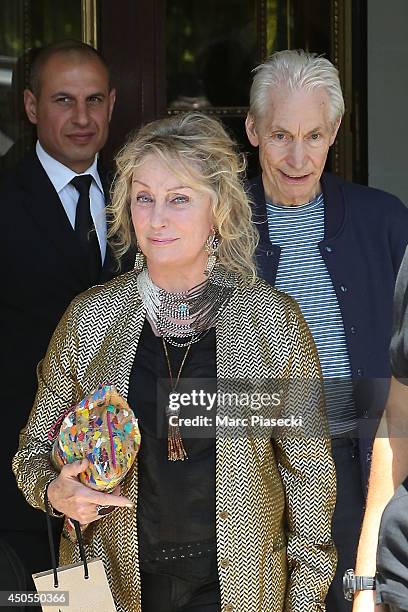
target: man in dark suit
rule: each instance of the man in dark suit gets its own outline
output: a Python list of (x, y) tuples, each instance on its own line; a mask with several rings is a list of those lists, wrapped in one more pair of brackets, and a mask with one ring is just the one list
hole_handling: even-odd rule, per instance
[(373, 439), (384, 407), (390, 373), (388, 350), (391, 335), (393, 294), (396, 276), (408, 241), (408, 210), (397, 198), (384, 192), (344, 181), (323, 171), (330, 146), (334, 143), (344, 110), (344, 103), (337, 70), (327, 59), (301, 51), (276, 52), (257, 69), (251, 91), (250, 109), (246, 122), (247, 133), (251, 144), (258, 147), (262, 175), (250, 182), (250, 193), (253, 204), (253, 218), (260, 235), (257, 256), (259, 273), (265, 280), (288, 293), (298, 301), (316, 343), (324, 378), (327, 414), (337, 475), (337, 498), (333, 521), (333, 537), (338, 553), (338, 566), (326, 603), (328, 612), (350, 612), (352, 604), (343, 598), (342, 577), (346, 570), (355, 567), (355, 558), (363, 511)]
[(105, 191), (98, 163), (98, 153), (107, 140), (109, 123), (115, 100), (115, 90), (111, 88), (106, 64), (92, 47), (72, 41), (65, 41), (43, 49), (32, 64), (30, 89), (24, 91), (24, 102), (28, 119), (36, 126), (38, 138), (36, 147), (3, 182), (0, 189), (3, 228), (1, 246), (3, 269), (0, 304), (3, 350), (2, 368), (3, 389), (1, 459), (2, 471), (1, 488), (3, 502), (1, 506), (0, 538), (8, 542), (23, 562), (28, 574), (50, 568), (50, 562), (45, 516), (28, 505), (17, 488), (11, 469), (11, 459), (18, 446), (18, 433), (27, 421), (36, 390), (36, 365), (44, 355), (52, 333), (64, 311), (74, 296), (96, 283), (106, 281), (115, 274), (114, 260), (106, 241)]

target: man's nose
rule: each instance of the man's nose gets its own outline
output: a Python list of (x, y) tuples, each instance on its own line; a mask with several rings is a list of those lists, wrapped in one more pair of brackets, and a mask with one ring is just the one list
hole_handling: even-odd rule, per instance
[(81, 126), (85, 126), (89, 123), (90, 117), (89, 109), (86, 101), (83, 102), (79, 100), (75, 106), (74, 114), (72, 118), (73, 122)]
[(303, 168), (305, 164), (306, 158), (306, 154), (305, 145), (303, 141), (295, 141), (291, 144), (291, 148), (288, 157), (288, 161), (291, 166), (295, 169), (299, 170)]

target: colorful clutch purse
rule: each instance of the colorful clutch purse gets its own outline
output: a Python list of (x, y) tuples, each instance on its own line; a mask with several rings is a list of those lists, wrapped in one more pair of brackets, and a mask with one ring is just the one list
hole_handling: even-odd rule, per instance
[(141, 439), (137, 421), (132, 410), (113, 385), (100, 385), (95, 391), (64, 413), (54, 425), (49, 434), (49, 439), (54, 441), (51, 453), (51, 461), (59, 471), (64, 465), (85, 458), (89, 460), (89, 467), (79, 475), (80, 481), (87, 486), (99, 491), (110, 492), (123, 480), (134, 462), (139, 448)]

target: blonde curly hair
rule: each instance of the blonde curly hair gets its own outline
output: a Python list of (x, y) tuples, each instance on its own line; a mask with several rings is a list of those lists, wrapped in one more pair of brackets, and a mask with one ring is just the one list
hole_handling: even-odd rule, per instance
[(254, 262), (254, 253), (258, 240), (258, 234), (251, 223), (251, 208), (243, 185), (245, 166), (245, 158), (237, 153), (235, 145), (219, 121), (198, 112), (190, 112), (151, 122), (132, 135), (116, 157), (116, 173), (111, 195), (111, 203), (108, 209), (110, 224), (108, 238), (116, 255), (120, 259), (132, 245), (137, 245), (131, 217), (130, 205), (133, 170), (144, 162), (147, 155), (155, 155), (165, 162), (172, 171), (194, 188), (210, 195), (217, 234), (220, 239), (218, 254), (218, 261), (229, 270), (254, 281), (256, 277), (256, 270)]

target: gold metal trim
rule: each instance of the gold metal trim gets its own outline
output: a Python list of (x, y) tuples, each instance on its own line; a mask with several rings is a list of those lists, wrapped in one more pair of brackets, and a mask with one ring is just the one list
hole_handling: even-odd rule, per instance
[(346, 179), (352, 180), (353, 176), (353, 147), (352, 114), (355, 110), (353, 106), (352, 83), (352, 0), (334, 0), (332, 6), (332, 52), (333, 62), (339, 70), (346, 110), (339, 133), (333, 146), (333, 164), (332, 171)]
[[(214, 116), (231, 118), (242, 117), (246, 117), (248, 111), (248, 107), (204, 107), (199, 109), (201, 112), (210, 116)], [(196, 109), (191, 108), (185, 108), (173, 109), (167, 108), (167, 115), (171, 116), (180, 114), (188, 112)]]
[(256, 7), (257, 36), (258, 42), (258, 55), (257, 59), (258, 63), (264, 62), (267, 57), (267, 47), (268, 43), (267, 36), (267, 0), (258, 0), (255, 5)]
[(292, 13), (293, 9), (292, 0), (286, 0), (286, 29), (287, 47), (288, 49), (292, 49)]
[(98, 48), (97, 25), (97, 0), (81, 0), (81, 11), (82, 33), (82, 41), (90, 45), (96, 49)]

